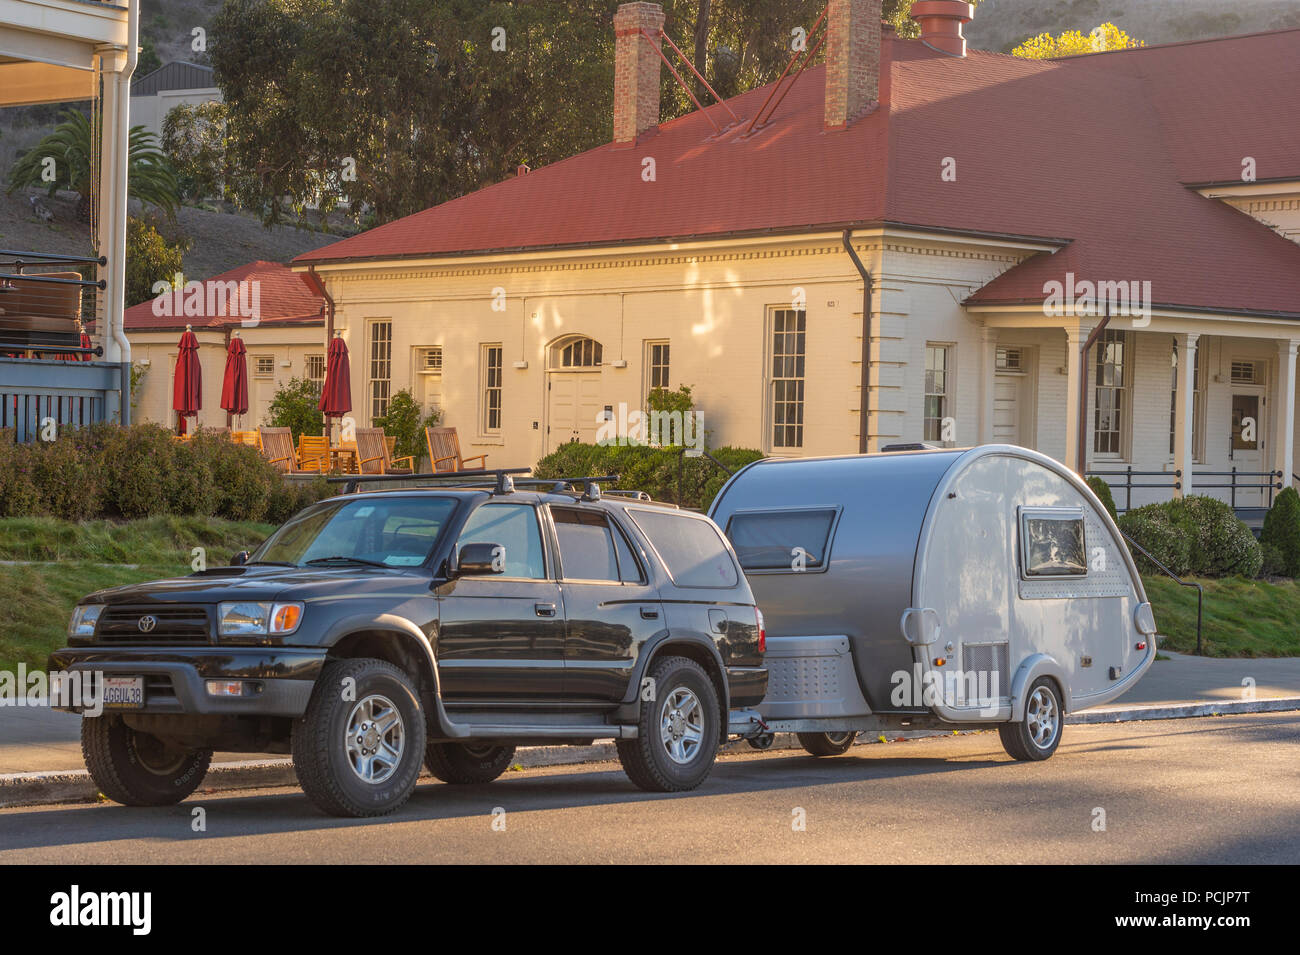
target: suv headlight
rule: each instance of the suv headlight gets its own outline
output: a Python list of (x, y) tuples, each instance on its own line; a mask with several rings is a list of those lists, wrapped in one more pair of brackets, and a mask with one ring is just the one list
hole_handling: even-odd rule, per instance
[(94, 635), (97, 622), (105, 607), (103, 604), (86, 604), (77, 606), (74, 610), (69, 623), (68, 630), (69, 637), (90, 637)]
[(221, 636), (269, 635), (293, 633), (302, 619), (303, 604), (298, 602), (277, 603), (246, 601), (220, 603), (218, 607), (218, 631)]

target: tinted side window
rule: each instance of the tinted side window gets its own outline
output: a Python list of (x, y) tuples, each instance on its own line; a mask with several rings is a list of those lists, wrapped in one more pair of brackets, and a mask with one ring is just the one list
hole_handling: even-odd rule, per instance
[(469, 543), (492, 543), (504, 546), (506, 559), (505, 576), (543, 580), (546, 576), (544, 553), (536, 511), (532, 506), (513, 504), (484, 504), (471, 514), (459, 538), (460, 546)]
[(817, 570), (826, 567), (831, 531), (836, 514), (833, 508), (761, 512), (735, 513), (728, 522), (727, 532), (744, 570)]
[(563, 577), (572, 580), (596, 580), (617, 582), (620, 578), (612, 531), (604, 515), (594, 511), (553, 507), (551, 511), (555, 524)]
[(614, 539), (619, 565), (620, 579), (626, 583), (644, 583), (646, 579), (639, 560), (633, 553), (630, 545), (623, 531), (615, 525), (614, 530)]
[(735, 587), (739, 579), (734, 563), (722, 539), (711, 522), (678, 514), (670, 511), (654, 511), (630, 508), (627, 512), (645, 534), (664, 562), (674, 583), (682, 587)]

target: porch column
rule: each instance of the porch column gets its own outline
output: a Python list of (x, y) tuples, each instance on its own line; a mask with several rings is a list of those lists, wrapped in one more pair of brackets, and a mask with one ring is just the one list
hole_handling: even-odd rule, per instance
[(1081, 414), (1080, 397), (1082, 378), (1081, 349), (1092, 329), (1083, 326), (1067, 327), (1066, 370), (1067, 374), (1066, 393), (1065, 451), (1064, 464), (1082, 476), (1087, 463), (1078, 460), (1078, 448), (1081, 429), (1086, 429), (1086, 422)]
[(1198, 334), (1175, 334), (1176, 360), (1176, 397), (1174, 431), (1174, 467), (1183, 473), (1179, 479), (1181, 486), (1173, 491), (1176, 498), (1193, 493), (1194, 433), (1194, 373)]
[[(123, 363), (120, 405), (107, 411), (124, 425), (130, 423), (130, 347), (123, 330), (127, 210), (127, 172), (129, 160), (129, 136), (130, 62), (124, 49), (102, 48), (97, 51), (101, 59), (103, 86), (99, 180), (97, 242), (99, 255), (107, 259), (106, 265), (97, 267), (97, 278), (106, 283), (101, 292), (96, 331), (103, 345), (105, 361)], [(131, 24), (137, 22), (133, 10)]]
[(1273, 415), (1275, 426), (1272, 469), (1282, 472), (1281, 484), (1284, 488), (1290, 486), (1295, 469), (1294, 456), (1294, 439), (1296, 392), (1296, 374), (1297, 352), (1300, 347), (1300, 339), (1285, 339), (1278, 342), (1279, 368), (1276, 397), (1276, 409)]
[(989, 444), (994, 442), (994, 402), (996, 383), (996, 357), (998, 334), (995, 328), (984, 326), (981, 331), (980, 362), (981, 376), (978, 442), (982, 444)]

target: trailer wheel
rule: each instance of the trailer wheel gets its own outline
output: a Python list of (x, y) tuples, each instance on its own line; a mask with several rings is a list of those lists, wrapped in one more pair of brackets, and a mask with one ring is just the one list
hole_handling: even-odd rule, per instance
[(1018, 722), (1000, 724), (998, 728), (1002, 744), (1009, 755), (1019, 761), (1039, 761), (1048, 759), (1055, 751), (1060, 741), (1063, 724), (1061, 703), (1055, 682), (1047, 677), (1041, 677), (1031, 685), (1028, 691), (1024, 718)]
[(817, 757), (826, 757), (842, 755), (850, 749), (856, 738), (857, 734), (854, 730), (836, 733), (797, 733), (799, 744), (810, 754)]
[(769, 750), (773, 747), (775, 740), (775, 733), (761, 733), (747, 738), (746, 741), (750, 747), (756, 750), (763, 751)]

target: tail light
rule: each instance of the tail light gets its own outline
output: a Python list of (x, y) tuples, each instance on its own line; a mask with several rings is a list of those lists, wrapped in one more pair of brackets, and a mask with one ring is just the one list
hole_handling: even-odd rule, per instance
[(765, 620), (761, 610), (755, 607), (756, 619), (756, 624), (758, 635), (758, 652), (761, 654), (766, 652), (766, 643)]

